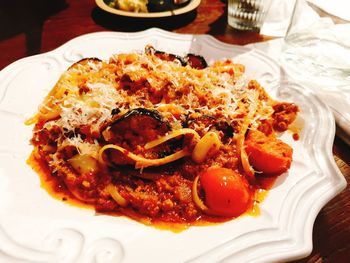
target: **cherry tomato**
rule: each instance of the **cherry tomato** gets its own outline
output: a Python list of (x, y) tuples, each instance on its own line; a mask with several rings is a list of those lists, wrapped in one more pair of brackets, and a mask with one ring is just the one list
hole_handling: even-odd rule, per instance
[(248, 183), (239, 173), (227, 168), (216, 167), (212, 167), (201, 174), (200, 179), (201, 185), (205, 193), (205, 203), (213, 213), (223, 216), (236, 217), (245, 212), (251, 204), (251, 198)]
[(263, 133), (259, 131), (249, 132), (247, 139), (245, 143), (246, 147), (246, 151), (249, 157), (249, 161), (255, 170), (263, 172), (263, 174), (274, 175), (279, 175), (285, 172), (290, 168), (292, 160), (293, 149), (289, 145), (278, 139), (272, 136), (267, 136)]

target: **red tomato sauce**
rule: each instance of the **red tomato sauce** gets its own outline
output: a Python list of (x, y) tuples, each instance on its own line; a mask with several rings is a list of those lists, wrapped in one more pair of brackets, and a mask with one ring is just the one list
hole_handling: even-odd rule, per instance
[[(176, 217), (171, 218), (171, 216), (162, 219), (145, 216), (134, 210), (129, 208), (120, 208), (112, 211), (100, 211), (104, 214), (115, 216), (125, 216), (146, 225), (161, 229), (169, 230), (175, 232), (180, 232), (191, 226), (206, 226), (224, 222), (230, 220), (235, 217), (229, 217), (212, 215), (200, 212), (193, 220), (183, 221), (185, 220), (180, 220)], [(41, 187), (45, 189), (52, 197), (73, 206), (85, 209), (91, 209), (96, 210), (96, 205), (92, 203), (80, 200), (69, 191), (63, 180), (60, 180), (59, 177), (53, 175), (44, 160), (41, 160), (32, 154), (27, 162), (35, 172), (39, 174), (41, 182)], [(269, 189), (273, 186), (277, 176), (272, 176), (270, 177), (258, 177), (255, 186), (250, 186), (250, 193), (253, 200), (247, 209), (242, 215), (257, 216), (260, 214), (259, 205), (266, 197)]]

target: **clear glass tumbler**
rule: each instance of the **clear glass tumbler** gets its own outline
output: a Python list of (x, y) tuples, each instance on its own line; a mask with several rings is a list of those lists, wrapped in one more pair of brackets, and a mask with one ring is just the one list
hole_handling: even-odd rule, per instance
[(294, 78), (313, 83), (320, 87), (324, 86), (328, 88), (338, 85), (350, 85), (350, 24), (335, 24), (330, 17), (321, 17), (317, 22), (308, 23), (305, 21), (304, 12), (306, 4), (304, 0), (296, 0), (295, 6), (288, 30), (284, 42), (281, 59), (281, 63), (286, 72)]
[(332, 17), (322, 17), (314, 21), (307, 22), (305, 13), (308, 3), (304, 0), (296, 0), (295, 6), (288, 30), (284, 40), (280, 61), (283, 71), (283, 77), (304, 87), (305, 91), (310, 90), (314, 92), (317, 96), (331, 108), (334, 114), (337, 124), (341, 129), (337, 129), (337, 133), (346, 140), (350, 141), (350, 60), (350, 23), (341, 24)]
[(269, 8), (272, 0), (228, 0), (228, 24), (232, 27), (239, 30), (259, 31), (266, 17)]

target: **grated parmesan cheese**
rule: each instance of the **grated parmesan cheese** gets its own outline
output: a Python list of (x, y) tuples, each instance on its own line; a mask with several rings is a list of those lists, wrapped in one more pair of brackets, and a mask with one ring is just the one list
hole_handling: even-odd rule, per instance
[[(259, 109), (251, 120), (256, 124), (264, 114), (267, 119), (273, 112), (272, 106), (262, 100), (254, 101), (256, 90), (247, 88), (249, 81), (243, 73), (241, 66), (228, 61), (216, 62), (211, 66), (201, 70), (194, 69), (189, 66), (184, 67), (177, 61), (165, 61), (153, 55), (133, 53), (115, 55), (111, 58), (109, 63), (92, 60), (84, 63), (77, 63), (64, 73), (56, 86), (61, 95), (54, 94), (50, 100), (50, 105), (42, 105), (47, 111), (57, 106), (59, 107), (59, 118), (45, 122), (45, 128), (57, 126), (63, 131), (73, 133), (84, 125), (89, 125), (91, 131), (99, 131), (101, 126), (112, 118), (112, 110), (116, 108), (122, 113), (132, 109), (141, 107), (151, 109), (156, 109), (170, 103), (176, 105), (184, 112), (212, 116), (216, 118), (224, 118), (234, 121), (242, 122), (249, 111), (249, 104), (258, 105)], [(140, 87), (141, 91), (130, 91), (127, 87), (123, 87), (120, 81), (125, 75), (132, 81), (144, 80), (146, 84)], [(79, 151), (85, 151), (84, 141), (78, 136), (73, 139), (62, 139), (62, 144), (70, 144), (76, 146)], [(173, 128), (179, 128), (179, 122), (171, 112), (162, 112), (164, 118), (174, 125)], [(150, 97), (152, 92), (162, 94), (161, 101), (152, 103)]]

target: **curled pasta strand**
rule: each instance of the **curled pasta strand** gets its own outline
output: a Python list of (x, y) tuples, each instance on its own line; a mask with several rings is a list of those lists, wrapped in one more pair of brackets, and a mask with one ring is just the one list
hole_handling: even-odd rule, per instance
[(250, 179), (254, 179), (255, 171), (250, 164), (249, 159), (244, 147), (244, 136), (243, 136), (239, 139), (240, 149), (240, 156), (243, 169), (245, 173), (249, 178)]
[(259, 97), (259, 92), (255, 90), (254, 98), (253, 96), (252, 102), (250, 105), (248, 114), (245, 116), (240, 132), (237, 136), (236, 141), (237, 148), (240, 153), (240, 157), (242, 166), (245, 173), (248, 177), (249, 180), (255, 180), (255, 172), (252, 166), (250, 165), (247, 153), (246, 153), (244, 145), (245, 137), (245, 133), (246, 133), (251, 122), (258, 108), (257, 101)]
[(148, 159), (137, 155), (120, 146), (112, 144), (108, 144), (101, 148), (99, 152), (99, 162), (103, 164), (107, 164), (106, 163), (103, 157), (103, 154), (105, 150), (110, 149), (116, 150), (120, 152), (126, 156), (134, 161), (135, 161), (135, 168), (138, 169), (146, 168), (152, 166), (158, 166), (166, 164), (177, 160), (189, 155), (188, 151), (184, 149), (163, 158), (155, 159)]
[(144, 148), (147, 150), (155, 147), (169, 140), (177, 137), (181, 135), (189, 134), (193, 134), (194, 135), (194, 139), (198, 141), (200, 138), (199, 134), (194, 130), (189, 128), (182, 128), (184, 129), (179, 129), (172, 132), (167, 135), (163, 136), (145, 144)]
[(39, 118), (38, 114), (35, 114), (35, 115), (26, 120), (25, 119), (25, 123), (24, 121), (25, 125), (29, 125), (27, 126), (34, 124), (38, 122)]

